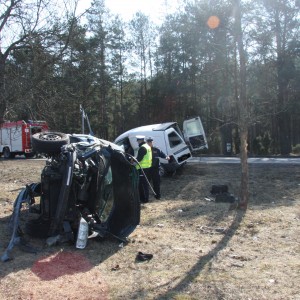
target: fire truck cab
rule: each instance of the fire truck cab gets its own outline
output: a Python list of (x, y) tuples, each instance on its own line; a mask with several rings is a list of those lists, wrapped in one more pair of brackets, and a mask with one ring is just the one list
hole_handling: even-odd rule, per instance
[(27, 158), (33, 157), (35, 154), (32, 148), (32, 136), (36, 133), (41, 132), (48, 131), (48, 124), (44, 121), (35, 121), (29, 120), (27, 123), (23, 120), (13, 122), (5, 122), (1, 124), (0, 133), (0, 157), (2, 154), (5, 159), (13, 158), (17, 155), (23, 155)]

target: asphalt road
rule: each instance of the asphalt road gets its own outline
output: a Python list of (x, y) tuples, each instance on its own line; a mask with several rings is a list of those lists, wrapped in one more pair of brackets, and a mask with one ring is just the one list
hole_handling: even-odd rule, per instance
[[(300, 157), (252, 157), (248, 158), (248, 163), (251, 164), (292, 164), (290, 165), (300, 164)], [(192, 157), (188, 159), (187, 163), (191, 163), (191, 164), (195, 163), (212, 164), (224, 163), (233, 164), (240, 163), (240, 158), (236, 157), (222, 157), (206, 156), (202, 156), (200, 157)], [(25, 160), (26, 158), (23, 156), (16, 156), (15, 158), (10, 160)], [(31, 160), (47, 160), (44, 158), (34, 158)], [(2, 156), (0, 160), (5, 160)]]
[[(248, 158), (248, 163), (251, 164), (292, 164), (292, 165), (296, 164), (300, 164), (300, 157), (294, 157), (296, 158), (290, 157), (286, 158), (268, 157), (262, 157), (256, 158), (258, 157), (252, 158)], [(208, 157), (202, 156), (200, 157), (193, 157), (188, 160), (188, 163), (201, 163), (210, 164), (227, 163), (231, 164), (236, 163), (240, 163), (240, 158), (236, 157)]]

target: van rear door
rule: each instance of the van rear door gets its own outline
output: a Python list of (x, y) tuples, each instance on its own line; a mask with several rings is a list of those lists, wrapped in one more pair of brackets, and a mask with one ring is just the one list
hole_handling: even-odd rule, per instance
[(208, 149), (207, 141), (203, 126), (200, 117), (197, 117), (183, 121), (183, 133), (185, 140), (191, 148), (193, 152), (194, 151), (206, 149)]

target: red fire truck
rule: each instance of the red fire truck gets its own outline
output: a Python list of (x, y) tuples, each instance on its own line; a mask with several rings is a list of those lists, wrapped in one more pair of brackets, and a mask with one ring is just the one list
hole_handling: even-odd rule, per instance
[(31, 144), (31, 139), (33, 134), (44, 131), (48, 131), (48, 124), (44, 121), (34, 121), (30, 120), (26, 122), (23, 120), (15, 122), (5, 122), (1, 124), (0, 133), (0, 156), (3, 155), (6, 159), (15, 157), (15, 155), (23, 155), (27, 158), (33, 157), (35, 154), (33, 151)]

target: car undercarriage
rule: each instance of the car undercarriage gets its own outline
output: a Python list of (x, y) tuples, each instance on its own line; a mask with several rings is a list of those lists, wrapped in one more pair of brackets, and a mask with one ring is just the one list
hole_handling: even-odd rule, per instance
[[(87, 225), (87, 237), (102, 239), (108, 236), (112, 236), (124, 242), (140, 222), (140, 205), (138, 189), (138, 174), (136, 169), (129, 161), (122, 149), (118, 146), (110, 142), (86, 135), (69, 135), (57, 132), (49, 132), (45, 133), (39, 133), (33, 136), (33, 145), (36, 152), (43, 154), (46, 158), (46, 163), (41, 173), (41, 181), (37, 183), (31, 183), (22, 189), (15, 201), (13, 213), (10, 222), (10, 228), (12, 232), (12, 236), (8, 246), (1, 258), (3, 262), (11, 259), (10, 253), (15, 245), (21, 244), (31, 250), (31, 246), (24, 241), (26, 236), (45, 238), (48, 245), (70, 242), (76, 244), (80, 235), (80, 224), (84, 221)], [(27, 210), (27, 216), (25, 224), (21, 224), (20, 216), (25, 206)]]

